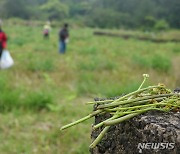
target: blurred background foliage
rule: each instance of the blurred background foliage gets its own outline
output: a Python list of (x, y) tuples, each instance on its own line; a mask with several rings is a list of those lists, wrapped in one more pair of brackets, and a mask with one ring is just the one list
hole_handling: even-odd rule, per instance
[(13, 0), (13, 2), (10, 0), (0, 0), (0, 13), (2, 18), (18, 18), (38, 20), (62, 20), (67, 19), (75, 21), (86, 26), (105, 28), (121, 28), (119, 27), (128, 28), (139, 28), (145, 30), (162, 30), (170, 28), (180, 28), (179, 11), (180, 13), (180, 1), (178, 0), (123, 0), (25, 0)]

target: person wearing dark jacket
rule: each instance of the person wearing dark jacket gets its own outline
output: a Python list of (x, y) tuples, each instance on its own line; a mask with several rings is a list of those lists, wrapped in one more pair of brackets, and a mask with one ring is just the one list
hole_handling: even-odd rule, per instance
[(68, 24), (64, 24), (63, 28), (59, 31), (59, 51), (62, 55), (63, 54), (66, 52), (66, 46), (68, 45), (66, 45), (68, 41), (69, 34), (68, 29)]
[(0, 59), (3, 51), (6, 47), (7, 42), (7, 38), (6, 34), (2, 31), (2, 28), (0, 24)]

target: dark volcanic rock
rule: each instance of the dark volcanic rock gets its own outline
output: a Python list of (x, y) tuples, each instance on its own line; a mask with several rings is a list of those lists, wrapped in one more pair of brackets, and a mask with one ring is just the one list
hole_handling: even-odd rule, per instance
[[(95, 148), (90, 150), (92, 154), (136, 154), (140, 153), (147, 154), (180, 154), (180, 113), (174, 113), (172, 112), (168, 113), (151, 111), (147, 113), (140, 115), (120, 124), (115, 125), (110, 127), (108, 132), (101, 141)], [(108, 118), (111, 115), (105, 114), (107, 115), (99, 115), (95, 117), (95, 124), (96, 124)], [(104, 128), (100, 128), (94, 131), (93, 131), (91, 136), (93, 141)], [(142, 146), (137, 147), (140, 142)], [(146, 143), (146, 147), (142, 144)], [(169, 144), (163, 144), (167, 142)], [(175, 147), (172, 149), (173, 145)], [(155, 148), (158, 147), (160, 148)]]

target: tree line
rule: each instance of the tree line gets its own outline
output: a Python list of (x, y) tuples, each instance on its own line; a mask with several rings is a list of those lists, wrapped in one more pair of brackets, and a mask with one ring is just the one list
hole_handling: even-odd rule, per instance
[(11, 18), (15, 17), (24, 19), (45, 20), (55, 20), (72, 19), (76, 21), (80, 22), (88, 26), (94, 27), (109, 28), (117, 28), (121, 27), (128, 28), (142, 28), (146, 29), (157, 28), (180, 28), (179, 12), (180, 12), (180, 0), (12, 0), (0, 0), (0, 18)]

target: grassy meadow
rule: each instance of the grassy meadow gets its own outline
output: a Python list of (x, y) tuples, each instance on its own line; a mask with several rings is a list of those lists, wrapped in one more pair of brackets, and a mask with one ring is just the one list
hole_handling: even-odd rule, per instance
[[(12, 68), (5, 70), (0, 70), (0, 142), (0, 153), (3, 154), (64, 154), (87, 154), (89, 150), (88, 147), (91, 142), (90, 136), (93, 119), (85, 122), (62, 132), (59, 131), (60, 126), (64, 125), (86, 115), (93, 110), (92, 106), (85, 105), (84, 102), (91, 101), (96, 97), (111, 97), (120, 95), (136, 89), (139, 85), (142, 79), (142, 74), (147, 73), (150, 75), (149, 84), (154, 84), (163, 83), (172, 89), (180, 85), (180, 44), (171, 42), (167, 43), (155, 43), (148, 41), (141, 41), (134, 39), (125, 40), (117, 37), (95, 36), (93, 34), (94, 29), (86, 28), (70, 28), (70, 40), (66, 54), (61, 56), (58, 52), (58, 28), (53, 28), (49, 40), (42, 39), (42, 27), (25, 26), (17, 25), (10, 25), (4, 28), (9, 37), (8, 44), (8, 48), (16, 64)], [(163, 37), (170, 35), (172, 38), (173, 32), (163, 32)], [(176, 38), (180, 32), (176, 31)]]

